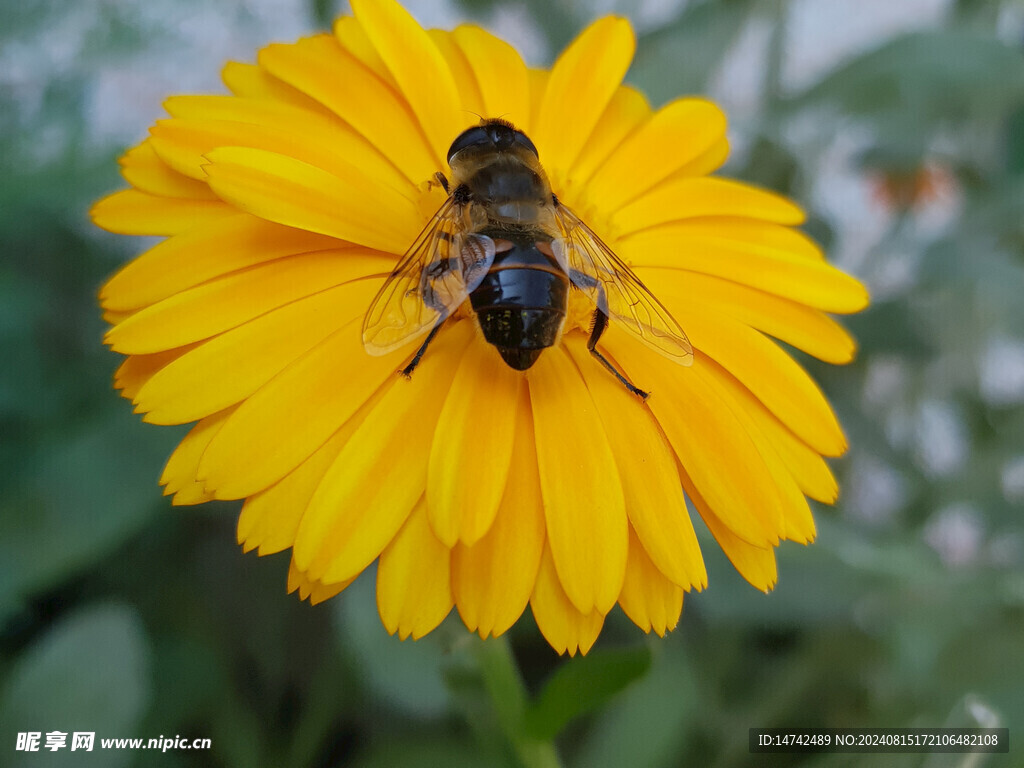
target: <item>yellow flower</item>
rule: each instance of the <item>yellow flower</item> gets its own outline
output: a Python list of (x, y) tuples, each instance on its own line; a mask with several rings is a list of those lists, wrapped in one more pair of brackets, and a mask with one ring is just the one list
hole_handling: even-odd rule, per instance
[[(127, 355), (115, 383), (151, 424), (197, 423), (170, 458), (161, 481), (176, 504), (245, 498), (237, 532), (244, 549), (266, 554), (292, 548), (289, 588), (317, 602), (338, 593), (376, 560), (379, 613), (389, 632), (419, 637), (435, 628), (455, 606), (467, 627), (483, 637), (505, 633), (529, 603), (542, 633), (558, 652), (587, 652), (616, 602), (640, 628), (662, 634), (678, 623), (684, 591), (705, 586), (706, 574), (688, 508), (690, 503), (743, 577), (765, 591), (777, 581), (774, 548), (782, 538), (807, 543), (816, 533), (805, 496), (832, 503), (838, 488), (823, 457), (844, 453), (844, 434), (818, 386), (770, 336), (829, 362), (846, 363), (856, 352), (852, 337), (826, 313), (855, 313), (868, 303), (863, 285), (827, 264), (817, 246), (791, 227), (804, 219), (799, 207), (776, 194), (708, 175), (728, 156), (725, 116), (709, 101), (685, 97), (654, 112), (639, 92), (621, 84), (636, 42), (628, 21), (607, 16), (588, 27), (548, 71), (528, 69), (513, 48), (475, 26), (425, 31), (391, 0), (353, 0), (354, 18), (340, 18), (332, 32), (262, 49), (255, 64), (228, 63), (222, 75), (232, 95), (171, 97), (148, 139), (123, 156), (123, 175), (131, 186), (96, 203), (93, 220), (106, 230), (167, 238), (124, 267), (101, 291), (112, 349)], [(555, 193), (600, 235), (675, 316), (694, 346), (694, 364), (685, 368), (639, 344), (613, 323), (599, 346), (634, 383), (653, 394), (646, 403), (630, 393), (587, 352), (590, 305), (575, 295), (562, 340), (525, 373), (510, 369), (481, 335), (471, 312), (460, 312), (444, 326), (410, 381), (397, 375), (416, 345), (379, 357), (368, 356), (361, 342), (361, 321), (382, 281), (446, 197), (432, 180), (455, 137), (479, 118), (503, 116), (532, 138)]]

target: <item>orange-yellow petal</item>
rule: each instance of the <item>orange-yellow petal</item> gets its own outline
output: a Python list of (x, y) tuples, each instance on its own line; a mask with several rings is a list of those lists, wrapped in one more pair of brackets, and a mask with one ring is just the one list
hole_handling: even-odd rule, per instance
[(429, 453), (443, 398), (471, 335), (470, 324), (464, 322), (445, 329), (433, 343), (410, 381), (397, 380), (364, 420), (328, 470), (313, 497), (301, 523), (294, 550), (296, 560), (312, 577), (332, 581), (349, 578), (366, 567), (395, 535), (424, 491)]
[(531, 137), (538, 148), (546, 171), (556, 179), (567, 175), (629, 67), (635, 48), (635, 36), (629, 23), (625, 19), (609, 16), (596, 21), (581, 33), (558, 58), (551, 70)]
[(222, 80), (233, 95), (243, 98), (260, 100), (273, 103), (283, 103), (321, 114), (328, 115), (333, 114), (328, 108), (318, 101), (275, 77), (258, 65), (229, 61), (222, 69)]
[(203, 181), (198, 181), (179, 173), (166, 164), (156, 153), (150, 141), (145, 141), (125, 153), (119, 160), (122, 176), (136, 189), (155, 196), (204, 200), (215, 200), (216, 196)]
[(455, 81), (461, 102), (461, 111), (465, 114), (468, 126), (479, 117), (488, 114), (471, 64), (460, 47), (456, 44), (454, 34), (446, 30), (430, 29), (428, 35), (443, 57)]
[(507, 366), (492, 346), (477, 336), (467, 348), (445, 398), (431, 447), (426, 488), (428, 518), (435, 535), (450, 549), (458, 540), (470, 546), (485, 534), (493, 521), (505, 487), (511, 459), (520, 389), (523, 384), (523, 375)]
[(681, 473), (684, 489), (716, 541), (738, 572), (753, 586), (766, 592), (774, 588), (778, 577), (776, 560), (773, 545), (755, 546), (737, 535), (725, 525), (700, 494), (685, 473)]
[(350, 16), (341, 16), (335, 22), (333, 28), (334, 36), (344, 49), (395, 91), (399, 90), (398, 85), (377, 49), (358, 20)]
[(380, 151), (352, 129), (333, 116), (272, 101), (208, 95), (171, 97), (164, 105), (175, 119), (159, 121), (150, 131), (153, 144), (160, 157), (182, 173), (197, 179), (205, 179), (202, 169), (203, 157), (218, 146), (242, 146), (282, 153), (345, 178), (355, 167), (363, 176), (386, 186), (407, 197), (413, 197), (416, 188)]
[(414, 185), (427, 180), (438, 170), (437, 162), (418, 127), (418, 122), (409, 105), (383, 81), (340, 45), (332, 35), (318, 35), (287, 45), (276, 44), (264, 48), (259, 55), (259, 64), (269, 73), (322, 104), (362, 135), (398, 168)]
[(544, 352), (528, 373), (536, 439), (536, 446), (549, 545), (560, 580), (568, 597), (581, 612), (588, 614), (595, 610), (604, 615), (613, 606), (621, 589), (628, 546), (627, 522), (624, 497), (617, 467), (596, 406), (573, 362), (561, 348), (555, 347)]
[(233, 409), (227, 409), (200, 420), (182, 440), (169, 458), (160, 478), (160, 483), (164, 488), (164, 495), (174, 495), (173, 505), (190, 505), (212, 500), (213, 497), (196, 478), (197, 470), (200, 459), (207, 446), (229, 417)]
[(95, 203), (90, 212), (93, 222), (100, 228), (120, 234), (135, 235), (175, 235), (213, 222), (236, 212), (231, 206), (218, 200), (202, 200), (156, 196), (132, 189), (112, 193)]
[(689, 589), (691, 585), (702, 588), (706, 585), (707, 576), (700, 550), (685, 502), (676, 467), (675, 457), (653, 420), (651, 412), (619, 383), (588, 351), (582, 335), (572, 334), (563, 339), (581, 374), (592, 397), (614, 455), (625, 498), (627, 513), (631, 523), (657, 567), (679, 586)]
[(686, 332), (693, 346), (728, 370), (749, 389), (798, 436), (823, 455), (838, 456), (846, 450), (846, 439), (836, 418), (820, 389), (801, 366), (775, 343), (760, 333), (724, 315), (702, 313), (695, 307), (679, 302), (673, 306), (674, 315)]
[(361, 407), (331, 438), (286, 476), (268, 488), (249, 496), (242, 508), (237, 527), (237, 539), (246, 552), (258, 547), (260, 555), (271, 554), (293, 546), (300, 522), (312, 496), (327, 470), (376, 401), (376, 396)]
[(529, 79), (526, 67), (520, 55), (512, 46), (478, 27), (470, 25), (464, 25), (455, 29), (451, 36), (470, 64), (483, 102), (483, 116), (492, 118), (501, 117), (508, 120), (529, 135), (531, 126)]
[(614, 92), (601, 117), (577, 158), (565, 182), (566, 188), (558, 190), (567, 203), (580, 209), (576, 213), (585, 214), (586, 208), (580, 205), (576, 198), (585, 197), (595, 206), (602, 201), (590, 193), (589, 180), (604, 164), (621, 143), (651, 115), (652, 110), (645, 96), (630, 86), (622, 85)]
[(100, 291), (101, 304), (109, 310), (129, 310), (147, 306), (216, 277), (292, 254), (330, 249), (341, 244), (337, 239), (269, 222), (247, 214), (237, 213), (166, 239), (128, 263), (107, 282)]
[[(147, 422), (170, 424), (188, 422), (238, 402), (255, 393), (310, 350), (315, 362), (330, 353), (364, 354), (361, 348), (354, 349), (351, 341), (339, 337), (348, 322), (348, 334), (356, 336), (360, 302), (370, 301), (376, 285), (369, 281), (356, 281), (289, 304), (205, 342), (154, 374), (134, 399)], [(250, 449), (254, 444), (244, 441), (265, 439), (263, 429), (276, 412), (272, 410), (257, 415), (241, 445)], [(335, 373), (345, 382), (351, 378), (352, 357), (346, 357), (326, 365), (327, 373)], [(290, 401), (283, 407), (286, 413), (305, 412), (302, 404), (294, 405)], [(294, 391), (306, 391), (310, 384), (303, 379)], [(249, 419), (244, 414), (240, 418), (249, 424)], [(238, 423), (229, 434), (242, 427)], [(249, 405), (243, 413), (252, 413)], [(326, 343), (333, 333), (335, 340)]]
[(377, 573), (377, 604), (381, 619), (389, 633), (396, 634), (403, 640), (409, 638), (418, 639), (438, 626), (449, 613), (453, 605), (450, 583), (450, 551), (434, 535), (427, 519), (425, 504), (421, 501), (413, 510), (399, 532), (381, 553)]
[(422, 217), (416, 205), (405, 197), (357, 172), (354, 168), (343, 178), (288, 156), (264, 150), (239, 147), (221, 147), (207, 154), (208, 163), (204, 166), (211, 188), (223, 199), (243, 210), (270, 221), (316, 232), (392, 253), (403, 253), (422, 226)]
[[(651, 286), (656, 286), (658, 297), (675, 316), (683, 312), (683, 307), (690, 306), (694, 313), (714, 317), (722, 313), (828, 362), (840, 364), (850, 362), (856, 353), (856, 342), (844, 328), (820, 310), (722, 278), (691, 272), (674, 276), (671, 281), (657, 281), (662, 272), (655, 272), (651, 280), (644, 269), (640, 269), (636, 272)], [(685, 283), (686, 294), (678, 293)]]
[(783, 224), (800, 224), (804, 219), (803, 211), (789, 200), (773, 192), (735, 181), (713, 177), (684, 177), (658, 186), (619, 209), (612, 218), (614, 228), (622, 236), (675, 221), (708, 216), (740, 216)]
[(467, 627), (478, 632), (482, 638), (503, 634), (521, 615), (533, 591), (546, 535), (532, 421), (528, 394), (525, 388), (520, 393), (511, 465), (503, 496), (493, 523), (485, 535), (472, 546), (457, 544), (452, 551), (452, 587), (459, 613)]
[(571, 657), (578, 652), (586, 655), (596, 640), (604, 623), (604, 615), (595, 609), (585, 614), (579, 611), (564, 591), (549, 547), (545, 546), (530, 603), (532, 612), (539, 629), (552, 648), (559, 654), (568, 652)]
[(385, 381), (394, 376), (402, 361), (401, 354), (378, 357), (367, 356), (362, 346), (359, 321), (356, 319), (335, 332), (275, 376), (246, 399), (204, 455), (201, 471), (208, 486), (216, 491), (218, 499), (242, 498), (268, 487), (304, 461), (356, 412)]
[(659, 183), (702, 154), (725, 134), (726, 118), (720, 109), (710, 101), (696, 98), (685, 98), (670, 103), (660, 109), (620, 144), (601, 166), (587, 186), (587, 195), (594, 200), (598, 200), (605, 211), (614, 211), (645, 194)]
[(353, 582), (354, 578), (339, 583), (327, 584), (320, 581), (311, 579), (304, 573), (300, 571), (292, 560), (289, 565), (289, 570), (287, 580), (287, 592), (290, 594), (298, 591), (301, 600), (309, 599), (311, 604), (315, 605), (337, 595)]
[(454, 137), (475, 121), (460, 113), (461, 103), (452, 75), (443, 57), (428, 35), (404, 8), (390, 0), (351, 0), (353, 14), (384, 61), (411, 107), (438, 163), (443, 163)]
[(652, 630), (660, 636), (675, 628), (682, 610), (684, 590), (664, 575), (654, 564), (631, 527), (629, 553), (623, 587), (619, 599), (619, 605), (630, 619), (647, 633)]
[(106, 336), (106, 342), (115, 350), (127, 353), (142, 353), (177, 347), (207, 338), (239, 326), (276, 308), (373, 274), (386, 274), (393, 266), (393, 258), (359, 249), (312, 252), (275, 260), (212, 280), (169, 297), (135, 313), (111, 329)]
[[(612, 325), (602, 340), (602, 345), (623, 368), (636, 385), (651, 392), (648, 404), (664, 431), (678, 458), (715, 513), (736, 535), (756, 545), (765, 546), (778, 542), (777, 523), (781, 518), (781, 503), (773, 479), (753, 442), (742, 425), (707, 376), (700, 375), (701, 356), (697, 353), (692, 367), (682, 368), (633, 341)], [(738, 474), (734, 467), (743, 467)]]

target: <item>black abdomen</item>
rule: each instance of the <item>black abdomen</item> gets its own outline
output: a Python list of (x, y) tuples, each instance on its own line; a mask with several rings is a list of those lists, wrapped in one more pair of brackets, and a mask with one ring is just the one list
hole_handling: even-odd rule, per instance
[(533, 242), (514, 242), (511, 249), (498, 254), (489, 272), (470, 297), (485, 339), (496, 347), (507, 364), (517, 370), (526, 370), (534, 364), (543, 350), (555, 344), (566, 316), (568, 288), (568, 278), (551, 258), (542, 253)]

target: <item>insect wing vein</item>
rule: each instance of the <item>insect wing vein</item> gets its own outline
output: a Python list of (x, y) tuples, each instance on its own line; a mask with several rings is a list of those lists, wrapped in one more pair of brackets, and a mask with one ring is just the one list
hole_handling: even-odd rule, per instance
[(566, 206), (559, 204), (555, 210), (555, 220), (561, 236), (554, 244), (554, 249), (575, 287), (582, 291), (598, 308), (650, 347), (684, 365), (689, 365), (693, 359), (692, 347), (686, 335), (675, 319), (625, 263), (577, 216)]
[(432, 218), (374, 298), (364, 319), (362, 338), (367, 352), (374, 355), (382, 355), (401, 347), (423, 335), (454, 312), (486, 275), (494, 259), (494, 243), (490, 238), (478, 235), (466, 235), (462, 230), (462, 208), (450, 197)]

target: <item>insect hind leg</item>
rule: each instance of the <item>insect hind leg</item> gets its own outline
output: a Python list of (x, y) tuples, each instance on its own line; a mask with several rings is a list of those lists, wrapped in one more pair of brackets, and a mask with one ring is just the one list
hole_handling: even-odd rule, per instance
[(587, 345), (589, 351), (607, 370), (613, 374), (628, 391), (646, 401), (650, 394), (635, 386), (598, 350), (596, 346), (607, 327), (609, 319), (606, 309), (607, 301), (603, 287), (597, 279), (575, 270), (570, 270), (570, 277), (573, 283), (577, 285), (595, 288), (598, 295), (597, 308), (594, 313), (590, 336)]
[(411, 378), (413, 372), (421, 361), (429, 345), (437, 334), (443, 324), (447, 318), (447, 315), (443, 315), (438, 320), (408, 365), (399, 371), (400, 375), (407, 379)]

